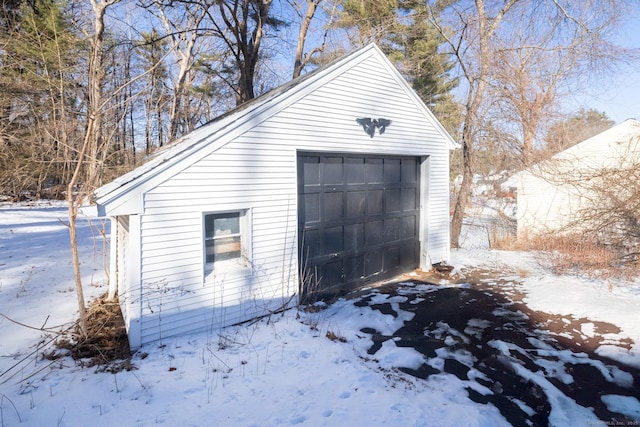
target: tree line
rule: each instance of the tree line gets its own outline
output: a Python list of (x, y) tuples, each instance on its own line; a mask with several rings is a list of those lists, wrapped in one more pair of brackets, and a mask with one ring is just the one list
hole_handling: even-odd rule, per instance
[(455, 199), (452, 235), (455, 246), (474, 174), (497, 166), (512, 169), (532, 162), (565, 142), (552, 141), (561, 126), (588, 114), (597, 120), (599, 112), (586, 110), (567, 118), (561, 107), (568, 98), (634, 58), (635, 53), (614, 44), (617, 28), (634, 2), (613, 0), (499, 0), (136, 0), (2, 0), (0, 22), (0, 194), (18, 200), (27, 197), (62, 198), (81, 187), (89, 191), (140, 164), (147, 155), (236, 106), (367, 43), (376, 41), (461, 146), (452, 161), (452, 175), (463, 175), (463, 183)]
[(451, 233), (453, 246), (457, 246), (474, 173), (492, 167), (522, 167), (566, 145), (562, 126), (587, 116), (606, 123), (606, 116), (589, 110), (567, 120), (561, 108), (566, 99), (615, 70), (619, 64), (633, 60), (635, 53), (614, 44), (616, 30), (634, 3), (630, 0), (327, 0), (2, 0), (0, 12), (0, 196), (18, 200), (28, 197), (65, 198), (68, 203), (70, 236), (82, 332), (85, 312), (75, 232), (78, 210), (94, 189), (140, 164), (147, 156), (221, 114), (362, 45), (376, 42), (462, 147), (453, 157), (451, 173), (464, 177), (454, 202)]

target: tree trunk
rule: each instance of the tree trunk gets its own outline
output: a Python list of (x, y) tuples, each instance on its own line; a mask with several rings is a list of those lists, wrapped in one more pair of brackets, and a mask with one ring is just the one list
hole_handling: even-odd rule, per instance
[(86, 337), (87, 332), (86, 321), (87, 315), (80, 268), (79, 254), (77, 242), (77, 231), (76, 222), (79, 204), (82, 197), (76, 194), (76, 186), (83, 168), (84, 160), (89, 146), (90, 138), (89, 130), (93, 128), (95, 122), (89, 117), (87, 129), (81, 150), (78, 156), (74, 173), (68, 184), (67, 189), (68, 218), (69, 222), (68, 224), (71, 250), (72, 254), (72, 261), (79, 314), (78, 324), (82, 335)]
[[(485, 0), (474, 0), (477, 14), (477, 41), (478, 45), (477, 70), (475, 74), (470, 71), (457, 48), (459, 44), (453, 44), (456, 58), (462, 67), (468, 83), (468, 87), (466, 107), (462, 138), (463, 162), (463, 179), (454, 210), (451, 226), (451, 246), (458, 247), (465, 210), (471, 199), (471, 190), (474, 168), (475, 146), (474, 146), (477, 130), (480, 124), (479, 115), (486, 88), (488, 71), (491, 59), (489, 48), (489, 41), (500, 24), (504, 16), (508, 11), (518, 0), (507, 0), (502, 7), (492, 19), (488, 18), (485, 9)], [(446, 33), (438, 25), (439, 31), (452, 44)]]
[(460, 247), (460, 236), (466, 209), (471, 200), (471, 189), (473, 180), (474, 168), (473, 129), (476, 125), (471, 121), (474, 120), (469, 115), (469, 110), (473, 107), (469, 107), (463, 130), (462, 146), (463, 158), (463, 177), (454, 208), (451, 224), (451, 245), (456, 248)]
[(246, 12), (244, 19), (245, 25), (238, 28), (239, 32), (236, 37), (243, 42), (239, 47), (240, 56), (239, 61), (239, 69), (240, 75), (237, 95), (236, 96), (236, 105), (240, 105), (254, 98), (255, 98), (254, 88), (255, 72), (259, 57), (259, 51), (261, 42), (264, 35), (264, 26), (267, 22), (272, 0), (257, 0), (255, 3), (257, 10), (254, 18), (256, 22), (254, 30), (249, 37), (243, 33), (249, 16)]
[[(298, 36), (293, 73), (292, 78), (296, 78), (299, 77), (306, 63), (304, 52), (304, 48), (308, 31), (312, 20), (319, 4), (323, 0), (307, 0), (307, 10), (302, 22), (301, 25)], [(307, 58), (311, 56), (311, 52), (307, 57)]]
[(72, 254), (72, 260), (75, 283), (79, 314), (79, 318), (78, 323), (82, 336), (86, 337), (87, 333), (87, 323), (86, 325), (87, 314), (82, 284), (80, 266), (77, 239), (77, 230), (76, 226), (77, 212), (77, 206), (74, 200), (73, 183), (70, 183), (67, 189), (68, 215), (69, 222), (68, 226), (69, 230), (70, 242)]
[[(79, 313), (79, 319), (78, 323), (82, 334), (86, 336), (87, 332), (86, 323), (86, 309), (84, 297), (77, 241), (77, 233), (76, 222), (78, 209), (88, 192), (92, 190), (99, 177), (99, 166), (98, 153), (103, 150), (101, 158), (107, 153), (102, 144), (102, 118), (103, 112), (102, 87), (104, 74), (103, 63), (104, 19), (106, 9), (118, 0), (113, 0), (101, 2), (97, 0), (91, 0), (92, 7), (95, 14), (93, 24), (92, 49), (89, 61), (87, 88), (87, 121), (82, 146), (77, 158), (73, 175), (68, 184), (67, 195), (70, 242), (72, 254), (72, 259)], [(83, 183), (79, 184), (82, 177)]]

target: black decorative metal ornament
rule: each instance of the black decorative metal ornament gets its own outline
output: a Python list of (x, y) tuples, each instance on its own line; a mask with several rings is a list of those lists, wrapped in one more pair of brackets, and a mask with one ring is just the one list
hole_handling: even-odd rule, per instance
[(380, 135), (384, 133), (387, 127), (391, 125), (392, 121), (388, 119), (380, 118), (376, 119), (368, 118), (357, 118), (356, 122), (363, 127), (363, 129), (372, 139), (374, 136), (377, 128)]

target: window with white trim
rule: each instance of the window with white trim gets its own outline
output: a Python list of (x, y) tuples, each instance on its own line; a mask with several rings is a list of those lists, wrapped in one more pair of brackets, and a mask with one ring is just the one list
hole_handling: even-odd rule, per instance
[(247, 211), (236, 211), (232, 212), (214, 213), (204, 215), (204, 244), (205, 272), (210, 272), (216, 270), (228, 270), (242, 268), (247, 268), (249, 265), (248, 246), (248, 230), (247, 221), (248, 215)]

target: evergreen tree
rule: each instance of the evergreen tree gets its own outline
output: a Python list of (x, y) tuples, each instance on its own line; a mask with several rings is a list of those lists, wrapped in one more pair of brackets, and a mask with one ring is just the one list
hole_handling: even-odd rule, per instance
[(70, 173), (68, 161), (74, 154), (74, 139), (78, 131), (75, 115), (80, 97), (75, 83), (77, 58), (83, 56), (78, 52), (81, 45), (73, 34), (64, 13), (62, 3), (57, 0), (37, 0), (32, 3), (24, 2), (10, 13), (5, 10), (2, 20), (9, 25), (3, 27), (1, 37), (4, 54), (0, 76), (0, 142), (4, 145), (0, 159), (0, 191), (18, 199), (27, 194), (45, 195), (56, 197), (60, 196), (61, 185), (68, 179)]
[(458, 80), (449, 76), (454, 64), (438, 51), (443, 42), (442, 37), (427, 21), (425, 6), (422, 2), (412, 0), (396, 1), (386, 0), (382, 1), (370, 0), (340, 0), (340, 14), (334, 26), (347, 31), (351, 44), (359, 46), (375, 42), (411, 83), (413, 87), (421, 98), (454, 137), (458, 132), (461, 120), (460, 109), (451, 92), (458, 84)]

